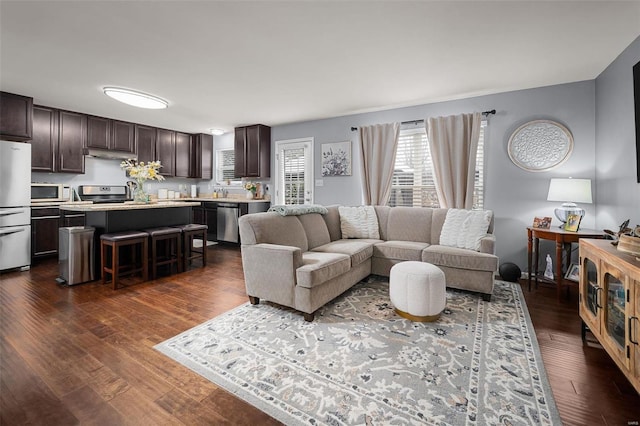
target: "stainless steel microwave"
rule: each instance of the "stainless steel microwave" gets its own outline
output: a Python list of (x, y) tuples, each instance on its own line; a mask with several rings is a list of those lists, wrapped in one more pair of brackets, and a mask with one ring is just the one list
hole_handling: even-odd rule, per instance
[(62, 202), (69, 201), (71, 194), (69, 185), (42, 183), (31, 183), (31, 202)]

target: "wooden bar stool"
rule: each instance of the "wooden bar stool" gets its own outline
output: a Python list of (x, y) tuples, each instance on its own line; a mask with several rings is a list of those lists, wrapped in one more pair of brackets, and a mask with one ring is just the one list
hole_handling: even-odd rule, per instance
[[(160, 228), (146, 229), (143, 231), (148, 233), (150, 238), (151, 264), (151, 276), (154, 280), (157, 276), (158, 266), (169, 265), (171, 273), (174, 263), (176, 266), (176, 273), (182, 272), (181, 230), (173, 227), (158, 227)], [(165, 242), (164, 254), (158, 255), (158, 247), (161, 242)]]
[[(183, 271), (186, 271), (191, 261), (198, 259), (202, 259), (202, 267), (205, 267), (207, 262), (207, 236), (208, 226), (200, 224), (188, 224), (186, 225), (176, 226), (176, 228), (180, 229), (182, 233), (183, 247)], [(200, 251), (196, 250), (193, 245), (193, 241), (195, 237), (201, 238), (203, 242), (203, 245)]]
[[(101, 234), (101, 263), (102, 283), (106, 284), (106, 273), (111, 274), (113, 289), (117, 289), (117, 285), (118, 279), (121, 274), (134, 274), (141, 271), (143, 281), (148, 281), (148, 242), (149, 234), (142, 231), (125, 231), (125, 232), (105, 234)], [(133, 246), (131, 252), (131, 263), (120, 265), (120, 247)], [(107, 263), (107, 248), (111, 247), (111, 263)], [(139, 262), (137, 260), (137, 252), (138, 248), (142, 251)]]

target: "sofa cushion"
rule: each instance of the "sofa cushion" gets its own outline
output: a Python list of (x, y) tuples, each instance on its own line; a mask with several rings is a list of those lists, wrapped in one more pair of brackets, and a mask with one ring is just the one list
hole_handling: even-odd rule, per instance
[(486, 236), (493, 213), (488, 210), (479, 210), (449, 209), (440, 236), (439, 245), (449, 246), (479, 251), (480, 247), (480, 240)]
[(325, 222), (321, 214), (314, 213), (312, 214), (306, 214), (298, 216), (299, 219), (305, 231), (307, 237), (309, 250), (322, 245), (326, 244), (330, 242), (330, 236)]
[(368, 238), (379, 239), (380, 237), (377, 216), (373, 206), (363, 206), (351, 207), (339, 206), (340, 219), (341, 223), (341, 232), (343, 238)]
[(373, 254), (374, 257), (382, 257), (390, 259), (420, 261), (422, 260), (422, 251), (429, 246), (429, 243), (409, 241), (388, 241), (375, 244)]
[(393, 240), (404, 241), (414, 241), (426, 243), (431, 243), (431, 225), (433, 209), (425, 208), (403, 207), (395, 207), (390, 210), (387, 223), (387, 236), (389, 241)]
[(352, 267), (357, 265), (372, 257), (374, 244), (381, 242), (381, 240), (367, 239), (342, 239), (340, 240), (334, 241), (324, 245), (314, 248), (313, 251), (332, 253), (339, 253), (349, 255), (351, 258), (351, 265)]
[(331, 206), (327, 206), (327, 212), (325, 215), (321, 215), (326, 224), (330, 235), (330, 240), (333, 241), (338, 240), (342, 238), (341, 229), (340, 217), (339, 212), (338, 205), (333, 205)]
[(274, 212), (259, 213), (244, 215), (239, 218), (240, 237), (243, 245), (266, 243), (272, 244), (298, 247), (304, 252), (308, 250), (308, 242), (305, 231), (300, 221), (297, 216), (282, 216)]
[(483, 271), (489, 271), (493, 272), (497, 270), (498, 264), (498, 258), (492, 254), (481, 253), (471, 250), (438, 245), (431, 245), (422, 252), (421, 260), (435, 265), (461, 269)]
[(302, 254), (302, 261), (303, 265), (296, 270), (297, 285), (306, 288), (312, 288), (349, 271), (351, 263), (350, 256), (345, 254), (333, 253), (311, 252), (306, 252)]

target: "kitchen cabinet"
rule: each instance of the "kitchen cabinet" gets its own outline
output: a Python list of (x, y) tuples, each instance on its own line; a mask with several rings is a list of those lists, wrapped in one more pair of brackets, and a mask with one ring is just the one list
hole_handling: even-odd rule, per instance
[(58, 253), (58, 230), (60, 223), (60, 212), (58, 207), (31, 207), (31, 251), (32, 259), (50, 255), (54, 255)]
[(56, 162), (58, 146), (57, 117), (57, 112), (55, 109), (39, 106), (33, 106), (33, 136), (31, 141), (32, 151), (32, 162), (31, 167), (32, 171), (53, 172), (57, 171), (57, 167)]
[(209, 179), (213, 179), (213, 136), (208, 134), (194, 134), (192, 136), (190, 156), (190, 178)]
[(175, 176), (175, 142), (176, 132), (171, 130), (163, 129), (157, 129), (156, 154), (156, 159), (161, 162), (162, 167), (159, 172), (164, 176)]
[(157, 129), (153, 127), (135, 124), (135, 136), (137, 155), (138, 161), (147, 163), (156, 160), (156, 154)]
[(86, 146), (89, 148), (120, 151), (135, 154), (135, 125), (131, 123), (94, 116), (87, 116), (87, 137)]
[(211, 202), (204, 202), (201, 206), (193, 208), (193, 223), (200, 224), (208, 225), (207, 236), (208, 241), (217, 241), (217, 203)]
[(579, 310), (580, 316), (583, 321), (583, 341), (586, 334), (585, 325), (597, 339), (605, 350), (629, 380), (636, 390), (640, 393), (640, 319), (640, 260), (630, 254), (619, 251), (606, 240), (580, 239), (580, 277)]
[(64, 227), (85, 226), (85, 214), (81, 212), (77, 212), (64, 210), (60, 210), (60, 226)]
[(32, 118), (33, 98), (6, 92), (0, 92), (0, 139), (11, 141), (15, 141), (24, 142), (32, 139)]
[(87, 118), (84, 114), (68, 111), (60, 111), (58, 113), (58, 156), (59, 160), (58, 165), (58, 172), (63, 172), (84, 174), (84, 157), (83, 150), (86, 144), (86, 134)]
[(267, 126), (259, 124), (245, 127), (239, 127), (235, 129), (234, 149), (235, 159), (235, 165), (234, 172), (236, 177), (243, 177), (266, 178), (270, 177), (271, 128)]
[(180, 132), (175, 132), (175, 177), (191, 177), (192, 167), (191, 157), (195, 154), (192, 144), (192, 137), (188, 134)]

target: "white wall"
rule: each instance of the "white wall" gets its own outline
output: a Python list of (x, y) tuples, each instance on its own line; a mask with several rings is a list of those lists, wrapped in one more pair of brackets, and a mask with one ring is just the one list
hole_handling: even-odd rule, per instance
[(597, 222), (598, 228), (616, 230), (624, 220), (629, 219), (631, 225), (640, 224), (640, 185), (637, 181), (636, 162), (636, 144), (632, 66), (640, 61), (640, 36), (595, 80), (596, 92), (596, 188)]
[[(526, 267), (526, 227), (532, 223), (534, 216), (553, 216), (553, 209), (560, 203), (546, 202), (549, 180), (553, 177), (595, 178), (595, 80), (587, 81), (418, 106), (272, 127), (272, 141), (309, 137), (315, 137), (315, 179), (323, 179), (324, 186), (315, 188), (315, 202), (321, 204), (335, 204), (357, 205), (362, 202), (359, 171), (360, 163), (357, 132), (351, 132), (350, 127), (371, 124), (422, 119), (428, 116), (448, 115), (474, 111), (497, 110), (497, 115), (490, 116), (485, 139), (486, 183), (485, 207), (494, 211), (496, 222), (497, 252), (500, 258), (500, 263), (509, 261), (518, 264), (524, 271)], [(523, 123), (537, 119), (549, 119), (559, 121), (573, 133), (575, 143), (574, 150), (568, 161), (554, 170), (540, 173), (527, 172), (514, 165), (508, 157), (507, 146), (511, 133)], [(353, 175), (349, 177), (322, 177), (320, 166), (320, 144), (352, 140), (353, 166)], [(595, 228), (595, 205), (583, 205), (587, 212), (582, 227)], [(552, 253), (556, 249), (550, 244), (542, 244), (542, 251)], [(554, 226), (560, 224), (554, 219)]]

